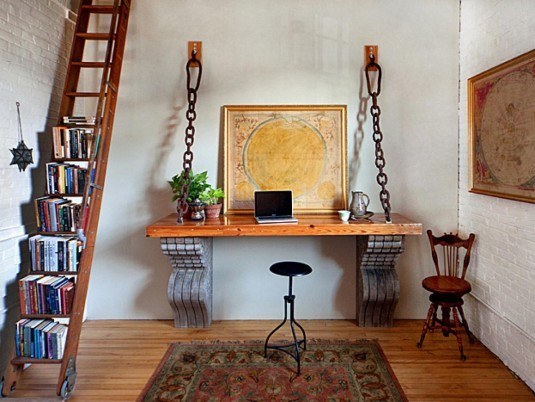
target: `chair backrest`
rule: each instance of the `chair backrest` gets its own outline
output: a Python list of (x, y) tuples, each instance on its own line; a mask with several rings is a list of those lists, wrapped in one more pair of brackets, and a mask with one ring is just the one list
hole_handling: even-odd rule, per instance
[[(434, 262), (437, 275), (442, 276), (454, 276), (464, 279), (470, 260), (470, 255), (472, 246), (475, 239), (475, 234), (471, 233), (467, 239), (463, 239), (451, 233), (438, 237), (433, 236), (432, 231), (428, 230), (427, 232), (431, 247), (432, 253), (432, 257)], [(459, 252), (461, 249), (465, 249), (465, 253), (461, 271), (459, 268), (459, 261), (460, 257)], [(436, 248), (436, 246), (442, 246), (442, 264), (439, 264), (439, 260)], [(442, 265), (442, 273), (440, 268)]]

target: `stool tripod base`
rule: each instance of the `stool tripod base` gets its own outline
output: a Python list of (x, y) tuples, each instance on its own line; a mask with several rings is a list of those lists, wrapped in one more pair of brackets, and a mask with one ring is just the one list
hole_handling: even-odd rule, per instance
[[(264, 347), (264, 357), (267, 357), (267, 350), (270, 349), (281, 351), (291, 356), (297, 362), (297, 375), (300, 375), (300, 362), (301, 354), (300, 350), (306, 351), (306, 334), (303, 328), (294, 318), (294, 304), (295, 296), (289, 295), (284, 297), (285, 303), (285, 316), (282, 322), (270, 332), (266, 339)], [(282, 328), (287, 321), (287, 310), (286, 308), (289, 303), (290, 307), (290, 319), (289, 321), (293, 339), (293, 343), (279, 344), (269, 344), (270, 339), (278, 330)], [(302, 339), (298, 340), (295, 331), (294, 325), (298, 327), (302, 334)]]
[[(303, 339), (293, 343), (277, 345), (265, 345), (264, 352), (264, 357), (267, 358), (267, 349), (277, 350), (285, 353), (292, 357), (296, 361), (297, 365), (297, 375), (300, 375), (301, 372), (300, 367), (300, 359), (301, 355), (300, 351), (306, 351), (306, 340)], [(293, 353), (291, 349), (294, 349)]]

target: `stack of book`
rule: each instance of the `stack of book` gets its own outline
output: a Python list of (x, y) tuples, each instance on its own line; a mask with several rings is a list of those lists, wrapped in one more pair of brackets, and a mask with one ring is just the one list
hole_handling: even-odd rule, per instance
[(95, 116), (63, 116), (63, 120), (62, 118), (64, 124), (70, 124), (89, 125), (94, 125), (96, 121), (96, 120)]
[(75, 232), (80, 218), (81, 205), (65, 198), (45, 196), (35, 199), (35, 203), (36, 217), (38, 229), (42, 232)]
[(21, 308), (21, 313), (26, 315), (39, 314), (68, 315), (71, 311), (75, 288), (73, 276), (55, 276), (29, 275), (19, 280), (19, 293)]
[(17, 322), (16, 327), (16, 353), (18, 357), (42, 358), (55, 359), (62, 359), (67, 333), (67, 326), (48, 319), (24, 319)]
[(66, 272), (77, 272), (80, 254), (82, 249), (82, 244), (76, 237), (52, 236), (34, 235), (29, 240), (29, 246), (31, 257), (31, 271)]
[(46, 163), (47, 173), (47, 188), (48, 194), (71, 194), (76, 195), (83, 192), (85, 184), (85, 177), (88, 170), (77, 165), (62, 163)]
[(93, 140), (93, 136), (94, 130), (91, 128), (79, 128), (53, 127), (53, 145), (54, 157), (57, 159), (80, 159), (89, 158), (90, 153)]

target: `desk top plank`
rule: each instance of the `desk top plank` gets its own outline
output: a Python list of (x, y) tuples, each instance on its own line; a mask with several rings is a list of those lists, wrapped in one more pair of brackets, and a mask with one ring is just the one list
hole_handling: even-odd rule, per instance
[(252, 215), (223, 215), (216, 219), (211, 219), (199, 222), (186, 220), (183, 224), (177, 224), (177, 214), (173, 213), (161, 219), (146, 227), (146, 237), (215, 237), (274, 236), (345, 236), (368, 235), (422, 235), (422, 224), (413, 222), (399, 214), (391, 214), (393, 223), (385, 223), (383, 214), (374, 215), (370, 220), (362, 219), (347, 222), (343, 222), (335, 215), (296, 215), (299, 223), (277, 224), (257, 224)]

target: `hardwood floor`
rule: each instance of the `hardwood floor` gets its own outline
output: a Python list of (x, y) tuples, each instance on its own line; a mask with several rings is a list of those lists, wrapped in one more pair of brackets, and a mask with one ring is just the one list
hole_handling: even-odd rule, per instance
[[(462, 362), (459, 358), (455, 337), (444, 338), (441, 333), (428, 334), (422, 349), (415, 347), (421, 332), (423, 320), (396, 320), (393, 328), (359, 328), (353, 320), (301, 320), (309, 338), (338, 339), (378, 339), (396, 375), (410, 401), (535, 401), (534, 393), (504, 366), (499, 359), (478, 342), (471, 346), (464, 336), (466, 361)], [(178, 341), (203, 340), (238, 340), (263, 339), (279, 321), (216, 321), (209, 329), (175, 329), (171, 321), (135, 320), (100, 320), (86, 322), (83, 327), (77, 362), (77, 374), (76, 389), (70, 401), (134, 401), (161, 359), (169, 344)], [(33, 398), (59, 400), (55, 395), (55, 390), (59, 368), (55, 365), (34, 365), (25, 371), (18, 383), (16, 391), (9, 395), (14, 398)]]

